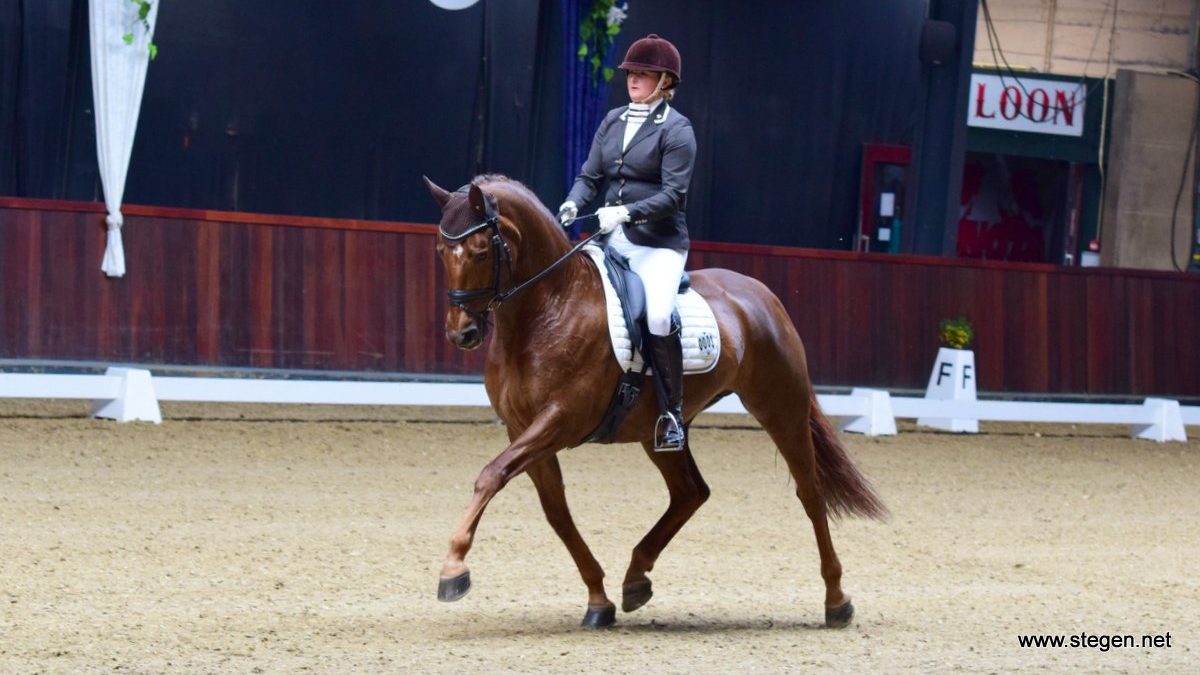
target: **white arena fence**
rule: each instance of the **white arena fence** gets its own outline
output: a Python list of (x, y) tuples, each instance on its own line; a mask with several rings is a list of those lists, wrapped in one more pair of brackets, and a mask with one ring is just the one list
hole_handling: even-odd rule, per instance
[[(162, 422), (159, 401), (301, 404), (382, 405), (486, 407), (490, 405), (482, 383), (387, 382), (183, 377), (154, 377), (145, 369), (112, 367), (102, 375), (0, 373), (0, 398), (91, 400), (91, 415), (122, 421)], [(1149, 398), (1140, 404), (1076, 403), (982, 400), (943, 400), (913, 397), (893, 397), (883, 390), (856, 388), (848, 395), (821, 394), (817, 399), (823, 409), (845, 431), (870, 435), (896, 435), (896, 418), (915, 418), (941, 426), (968, 420), (1129, 425), (1133, 437), (1162, 442), (1187, 440), (1184, 425), (1200, 426), (1200, 406), (1183, 406), (1171, 399)], [(746, 409), (734, 394), (707, 409), (712, 413), (747, 413)]]

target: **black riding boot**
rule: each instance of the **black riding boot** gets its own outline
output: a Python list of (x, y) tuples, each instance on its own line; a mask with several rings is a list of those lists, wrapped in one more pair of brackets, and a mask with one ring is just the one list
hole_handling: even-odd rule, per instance
[(662, 413), (655, 425), (655, 448), (662, 451), (679, 450), (683, 448), (686, 438), (681, 409), (682, 397), (682, 349), (679, 329), (675, 326), (673, 331), (667, 336), (648, 335), (653, 357), (653, 365)]

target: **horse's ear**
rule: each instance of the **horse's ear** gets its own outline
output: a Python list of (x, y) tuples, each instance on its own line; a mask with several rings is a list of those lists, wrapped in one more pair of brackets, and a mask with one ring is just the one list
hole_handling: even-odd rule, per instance
[(473, 210), (478, 216), (490, 218), (496, 214), (496, 201), (494, 197), (482, 191), (479, 186), (472, 183), (469, 190), (469, 202)]
[(438, 204), (440, 208), (444, 208), (451, 195), (452, 194), (440, 187), (430, 180), (427, 176), (423, 176), (424, 183), (434, 199)]

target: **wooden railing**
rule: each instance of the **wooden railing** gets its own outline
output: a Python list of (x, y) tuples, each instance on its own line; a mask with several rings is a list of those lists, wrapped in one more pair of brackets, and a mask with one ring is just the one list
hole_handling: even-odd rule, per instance
[[(481, 373), (483, 353), (454, 350), (443, 338), (444, 284), (433, 250), (434, 226), (428, 225), (126, 206), (125, 244), (130, 273), (124, 279), (110, 280), (99, 271), (105, 240), (101, 204), (0, 198), (0, 358), (441, 374)], [(780, 296), (805, 342), (814, 382), (825, 385), (923, 388), (938, 346), (937, 323), (944, 318), (964, 315), (974, 323), (979, 388), (984, 391), (1061, 394), (1200, 397), (1200, 279), (1187, 275), (1131, 270), (1062, 268), (1056, 266), (695, 242), (688, 268), (727, 267), (760, 279)]]

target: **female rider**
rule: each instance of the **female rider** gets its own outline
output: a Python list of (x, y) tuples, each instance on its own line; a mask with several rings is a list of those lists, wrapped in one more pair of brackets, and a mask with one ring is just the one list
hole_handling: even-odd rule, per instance
[(662, 411), (656, 429), (656, 449), (679, 450), (686, 442), (681, 408), (682, 396), (682, 352), (678, 325), (673, 327), (671, 319), (690, 244), (684, 211), (696, 150), (695, 137), (689, 120), (669, 105), (680, 81), (681, 60), (677, 49), (668, 41), (653, 34), (633, 42), (619, 68), (625, 72), (630, 104), (610, 111), (598, 127), (588, 157), (558, 215), (564, 225), (576, 217), (580, 205), (586, 205), (596, 197), (603, 183), (607, 183), (603, 206), (596, 210), (601, 232), (608, 234), (608, 245), (629, 259), (632, 270), (639, 275), (645, 288), (648, 338)]

